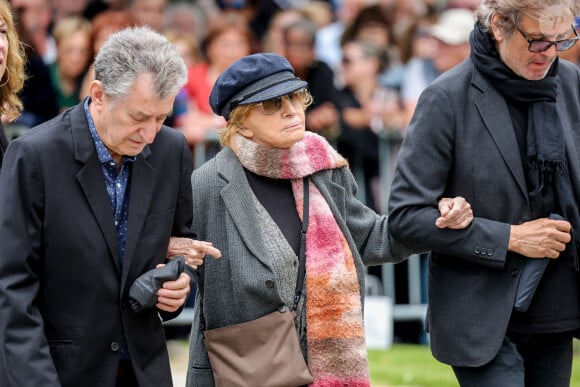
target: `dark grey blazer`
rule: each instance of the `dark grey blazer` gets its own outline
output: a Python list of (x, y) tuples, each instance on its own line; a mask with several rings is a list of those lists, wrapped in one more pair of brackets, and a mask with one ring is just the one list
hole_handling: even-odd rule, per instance
[[(255, 319), (273, 311), (284, 302), (278, 290), (278, 282), (268, 258), (264, 235), (260, 232), (254, 198), (241, 164), (230, 148), (224, 148), (218, 155), (192, 174), (193, 200), (193, 229), (201, 240), (208, 240), (223, 253), (221, 259), (206, 259), (199, 269), (199, 289), (190, 343), (190, 357), (187, 386), (212, 386), (214, 381), (203, 340), (203, 330), (215, 328)], [(389, 240), (386, 216), (379, 216), (355, 198), (356, 185), (353, 176), (347, 168), (319, 172), (311, 176), (312, 180), (327, 201), (352, 251), (359, 280), (361, 295), (364, 295), (364, 266), (404, 260), (412, 252)], [(204, 320), (200, 323), (199, 305), (203, 305)]]
[[(513, 127), (505, 100), (474, 67), (469, 59), (435, 81), (422, 95), (400, 152), (389, 203), (390, 229), (396, 239), (434, 251), (429, 266), (429, 310), (427, 318), (433, 354), (440, 361), (457, 366), (480, 366), (493, 358), (500, 347), (506, 331), (512, 310), (516, 286), (522, 263), (521, 258), (507, 252), (510, 225), (531, 220), (524, 173)], [(558, 108), (565, 130), (566, 150), (577, 201), (580, 190), (580, 162), (577, 150), (580, 146), (580, 73), (577, 67), (561, 60), (558, 77), (560, 81)], [(475, 218), (472, 224), (465, 230), (439, 230), (433, 224), (438, 215), (437, 200), (442, 197), (452, 197), (461, 195), (471, 203)]]
[[(127, 301), (128, 288), (138, 276), (165, 260), (170, 235), (191, 236), (191, 186), (192, 158), (182, 133), (163, 127), (151, 145), (144, 149), (132, 166), (128, 231), (124, 264), (120, 269), (116, 233), (110, 200), (105, 189), (104, 178), (81, 103), (61, 115), (10, 142), (0, 177), (0, 337), (0, 386), (114, 386), (124, 331), (140, 386), (170, 386), (172, 382), (163, 326), (156, 307), (137, 314), (132, 313)], [(164, 315), (168, 319), (176, 314)]]

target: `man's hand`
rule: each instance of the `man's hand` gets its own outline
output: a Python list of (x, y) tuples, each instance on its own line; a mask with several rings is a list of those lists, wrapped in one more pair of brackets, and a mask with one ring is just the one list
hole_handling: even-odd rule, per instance
[(559, 257), (560, 253), (565, 250), (566, 246), (571, 240), (571, 224), (566, 221), (541, 218), (518, 225), (512, 225), (510, 228), (510, 234), (508, 250), (518, 253), (529, 258), (543, 258), (545, 257), (554, 259)]
[(473, 212), (470, 203), (466, 201), (463, 197), (456, 197), (454, 198), (443, 198), (439, 201), (438, 206), (441, 216), (437, 219), (435, 223), (438, 228), (462, 229), (470, 225), (473, 220)]
[[(161, 289), (157, 291), (158, 302), (155, 306), (160, 310), (168, 312), (175, 312), (184, 304), (190, 291), (190, 279), (189, 275), (183, 272), (180, 275), (178, 279), (173, 281), (166, 281)], [(161, 264), (156, 267), (159, 268), (165, 265)]]
[(204, 256), (208, 254), (216, 258), (221, 258), (221, 251), (213, 247), (212, 243), (203, 241), (193, 240), (188, 238), (178, 237), (171, 237), (170, 240), (167, 253), (166, 258), (171, 259), (181, 255), (184, 256), (186, 264), (196, 269), (199, 265), (203, 264)]

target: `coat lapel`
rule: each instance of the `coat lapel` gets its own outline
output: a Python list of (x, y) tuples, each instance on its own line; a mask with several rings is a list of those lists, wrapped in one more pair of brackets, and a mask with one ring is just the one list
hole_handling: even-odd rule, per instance
[(481, 96), (474, 101), (480, 114), (482, 120), (487, 128), (517, 184), (525, 200), (528, 201), (528, 196), (523, 168), (519, 152), (519, 148), (511, 120), (504, 119), (510, 116), (509, 111), (504, 99), (481, 75), (476, 69), (471, 83), (483, 92)]
[(119, 250), (116, 232), (114, 225), (114, 220), (109, 198), (106, 190), (104, 178), (100, 163), (96, 153), (94, 143), (90, 135), (82, 103), (71, 110), (71, 129), (73, 140), (75, 159), (84, 165), (77, 174), (77, 179), (103, 235), (106, 241), (111, 257), (114, 261), (115, 266), (120, 274), (119, 261)]
[(155, 167), (149, 163), (147, 159), (151, 152), (150, 148), (147, 146), (136, 159), (132, 167), (130, 189), (128, 230), (125, 248), (124, 267), (122, 279), (122, 285), (126, 279), (129, 268), (138, 242), (141, 235), (141, 231), (143, 227), (152, 198), (154, 183), (157, 179), (157, 171)]
[(259, 260), (269, 267), (269, 261), (264, 259), (266, 252), (262, 237), (258, 231), (258, 227), (248, 227), (258, 223), (257, 212), (255, 208), (254, 196), (244, 173), (243, 168), (231, 149), (225, 148), (216, 157), (218, 172), (228, 183), (220, 193), (223, 199), (226, 210), (231, 217), (241, 237), (248, 249)]

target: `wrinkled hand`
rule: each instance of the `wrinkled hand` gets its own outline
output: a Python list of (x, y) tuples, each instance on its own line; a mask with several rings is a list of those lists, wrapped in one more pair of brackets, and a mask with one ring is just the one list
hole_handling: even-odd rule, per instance
[[(188, 274), (182, 272), (177, 280), (164, 282), (163, 287), (159, 289), (157, 293), (158, 301), (156, 305), (157, 308), (163, 311), (170, 312), (175, 312), (184, 304), (190, 291), (190, 278)], [(158, 264), (157, 268), (165, 266), (163, 264)]]
[(473, 212), (470, 203), (460, 196), (453, 198), (443, 198), (439, 201), (438, 206), (441, 216), (437, 219), (435, 223), (438, 228), (463, 229), (470, 225), (473, 220)]
[(560, 253), (565, 250), (566, 246), (571, 240), (571, 224), (567, 221), (544, 218), (534, 220), (517, 225), (510, 226), (510, 237), (508, 246), (508, 250), (515, 252), (530, 258), (543, 258), (545, 257), (554, 259), (559, 257)]
[(171, 259), (180, 255), (184, 256), (186, 264), (196, 269), (199, 265), (203, 264), (204, 256), (208, 254), (216, 258), (221, 258), (221, 251), (213, 247), (212, 242), (199, 241), (181, 237), (171, 237), (170, 240), (166, 258)]

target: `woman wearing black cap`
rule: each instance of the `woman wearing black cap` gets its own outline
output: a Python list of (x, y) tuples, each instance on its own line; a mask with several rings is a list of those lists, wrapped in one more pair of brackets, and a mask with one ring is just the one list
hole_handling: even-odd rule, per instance
[[(227, 127), (219, 133), (223, 149), (211, 160), (192, 174), (194, 217), (193, 228), (199, 239), (210, 241), (222, 251), (222, 259), (207, 261), (197, 269), (199, 291), (192, 330), (187, 386), (213, 386), (214, 378), (204, 339), (206, 331), (254, 320), (294, 303), (301, 256), (306, 255), (304, 297), (298, 297), (295, 324), (303, 354), (315, 385), (370, 386), (366, 356), (363, 324), (364, 266), (403, 261), (412, 252), (392, 240), (387, 233), (387, 217), (378, 215), (355, 198), (356, 186), (347, 162), (319, 135), (305, 131), (305, 109), (312, 101), (305, 82), (296, 77), (288, 61), (277, 54), (255, 54), (240, 59), (222, 73), (211, 90), (210, 103), (213, 111), (227, 119)], [(440, 227), (465, 228), (472, 220), (471, 206), (461, 198), (443, 199), (439, 206), (442, 213), (436, 224)], [(301, 229), (306, 208), (309, 213), (305, 247), (301, 248)], [(265, 372), (259, 368), (272, 366), (265, 363), (252, 365), (256, 373)]]

